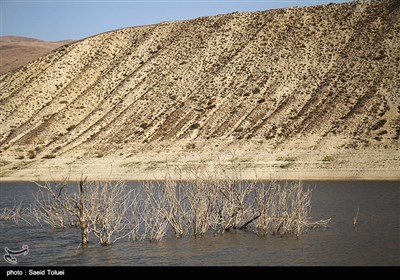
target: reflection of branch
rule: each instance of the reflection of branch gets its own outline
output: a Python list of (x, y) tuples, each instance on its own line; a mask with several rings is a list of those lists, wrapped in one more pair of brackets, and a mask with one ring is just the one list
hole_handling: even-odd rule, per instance
[(358, 207), (356, 215), (353, 219), (353, 225), (355, 228), (356, 225), (359, 213), (359, 207)]

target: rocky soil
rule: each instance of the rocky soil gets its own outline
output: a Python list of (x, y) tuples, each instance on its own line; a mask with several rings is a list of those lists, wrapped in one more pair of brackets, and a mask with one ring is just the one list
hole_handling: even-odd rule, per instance
[(362, 179), (400, 179), (399, 135), (400, 131), (400, 1), (384, 0), (271, 10), (248, 13), (236, 13), (116, 30), (68, 44), (21, 67), (0, 76), (0, 150), (0, 172), (2, 180), (73, 177), (78, 177), (82, 172), (97, 178), (150, 179), (161, 176), (168, 166), (177, 165), (189, 168), (199, 165), (210, 166), (216, 162), (237, 163), (242, 166), (246, 178), (278, 178), (331, 179), (347, 178)]

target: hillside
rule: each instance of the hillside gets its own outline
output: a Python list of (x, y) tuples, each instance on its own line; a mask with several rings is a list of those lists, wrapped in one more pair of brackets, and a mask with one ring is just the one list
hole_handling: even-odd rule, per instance
[(375, 1), (371, 3), (356, 2), (245, 13), (237, 13), (123, 29), (101, 34), (62, 47), (18, 69), (0, 76), (1, 168), (2, 179), (48, 177), (49, 173), (58, 178), (68, 173), (78, 176), (82, 172), (102, 176), (111, 173), (113, 177), (133, 179), (156, 175), (168, 163), (190, 167), (199, 162), (211, 162), (218, 158), (222, 163), (234, 159), (245, 167), (248, 175), (255, 170), (260, 177), (299, 178), (359, 178), (399, 179), (400, 90), (400, 1)]
[(31, 38), (12, 36), (0, 36), (0, 75), (5, 73), (16, 69), (42, 56), (61, 46), (73, 41), (47, 42)]

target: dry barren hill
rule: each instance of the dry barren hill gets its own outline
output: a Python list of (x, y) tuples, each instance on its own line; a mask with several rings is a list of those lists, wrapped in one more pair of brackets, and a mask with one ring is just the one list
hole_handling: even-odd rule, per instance
[(217, 159), (224, 163), (232, 159), (243, 166), (249, 179), (253, 170), (259, 177), (298, 178), (318, 178), (399, 179), (400, 90), (400, 1), (386, 0), (283, 9), (246, 13), (237, 13), (123, 29), (98, 35), (60, 48), (0, 77), (1, 166), (2, 180), (50, 175), (57, 177), (84, 172), (92, 175), (134, 179), (155, 175), (167, 163), (193, 167), (199, 162), (210, 164)]
[(43, 55), (48, 53), (57, 48), (68, 43), (70, 43), (73, 41), (47, 42), (38, 40), (30, 38), (13, 36), (0, 36), (0, 75), (5, 73), (16, 69), (33, 60), (38, 58)]

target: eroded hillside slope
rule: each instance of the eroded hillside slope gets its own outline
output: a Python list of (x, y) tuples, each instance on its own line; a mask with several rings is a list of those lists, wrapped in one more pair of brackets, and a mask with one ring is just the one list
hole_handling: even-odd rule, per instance
[[(274, 10), (250, 13), (237, 13), (123, 29), (98, 35), (63, 47), (19, 69), (0, 76), (0, 118), (1, 126), (0, 143), (5, 177), (18, 167), (17, 161), (23, 162), (24, 168), (59, 162), (65, 165), (65, 158), (71, 164), (95, 158), (97, 162), (110, 158), (117, 162), (142, 153), (155, 154), (168, 153), (185, 158), (190, 154), (235, 150), (247, 157), (246, 161), (252, 162), (261, 153), (272, 154), (278, 151), (315, 151), (332, 154), (347, 148), (356, 154), (360, 151), (373, 151), (398, 153), (400, 128), (400, 107), (399, 100), (400, 78), (400, 1), (375, 1), (371, 3), (350, 3)], [(392, 168), (398, 167), (398, 159), (385, 162)], [(130, 166), (128, 162), (120, 162), (120, 168)]]

